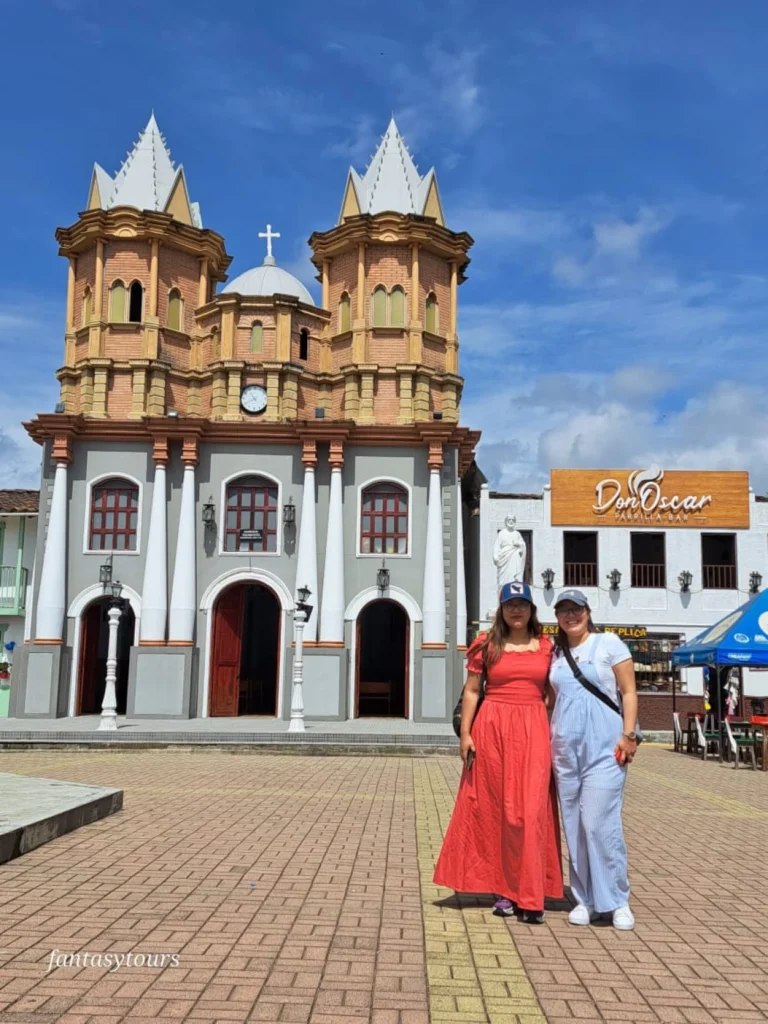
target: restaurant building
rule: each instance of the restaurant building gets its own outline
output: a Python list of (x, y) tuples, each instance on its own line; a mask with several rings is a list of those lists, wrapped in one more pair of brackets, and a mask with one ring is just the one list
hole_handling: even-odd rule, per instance
[[(671, 729), (673, 705), (681, 714), (702, 708), (705, 680), (702, 668), (673, 669), (670, 652), (745, 602), (768, 580), (768, 499), (754, 494), (746, 472), (706, 472), (668, 471), (654, 465), (646, 470), (554, 470), (541, 494), (497, 493), (484, 484), (480, 493), (480, 601), (473, 618), (477, 629), (487, 629), (496, 606), (496, 579), (492, 547), (507, 518), (512, 516), (527, 545), (525, 579), (533, 587), (540, 618), (549, 632), (554, 630), (554, 600), (563, 587), (579, 587), (588, 597), (596, 626), (617, 632), (633, 651), (640, 701), (640, 721), (645, 728)], [(740, 669), (742, 710), (748, 710), (748, 698), (768, 695), (768, 674), (745, 666)]]

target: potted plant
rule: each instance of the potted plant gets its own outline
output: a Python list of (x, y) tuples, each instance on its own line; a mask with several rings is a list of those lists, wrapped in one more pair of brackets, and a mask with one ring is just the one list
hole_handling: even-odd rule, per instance
[(8, 662), (4, 661), (0, 661), (0, 682), (10, 680), (10, 667)]

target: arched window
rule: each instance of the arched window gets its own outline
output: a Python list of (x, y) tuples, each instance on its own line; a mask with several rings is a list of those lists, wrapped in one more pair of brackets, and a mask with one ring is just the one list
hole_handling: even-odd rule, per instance
[(350, 297), (348, 293), (344, 292), (341, 296), (339, 303), (339, 315), (338, 332), (343, 333), (351, 330), (351, 308)]
[(143, 288), (140, 282), (136, 281), (131, 284), (129, 292), (129, 313), (128, 318), (129, 322), (137, 323), (141, 323), (143, 318)]
[(305, 361), (308, 359), (309, 349), (309, 331), (305, 328), (300, 331), (299, 346), (299, 359)]
[[(224, 550), (230, 552), (277, 552), (278, 512), (278, 487), (273, 481), (259, 476), (238, 477), (227, 486), (224, 540)], [(242, 536), (243, 531), (247, 531), (246, 538)]]
[(364, 554), (372, 553), (381, 554), (408, 554), (408, 493), (403, 487), (391, 482), (382, 482), (365, 488), (361, 497), (361, 520), (360, 551)]
[(119, 280), (112, 283), (110, 291), (110, 322), (121, 323), (125, 321), (126, 290), (123, 282)]
[(405, 293), (401, 286), (395, 286), (390, 293), (390, 325), (393, 327), (405, 327)]
[(373, 293), (373, 327), (385, 327), (387, 324), (387, 294), (384, 286), (378, 286)]
[(437, 334), (439, 330), (439, 312), (437, 299), (433, 292), (426, 297), (425, 318), (425, 329), (428, 333)]
[(181, 294), (177, 289), (173, 289), (169, 294), (168, 299), (168, 305), (167, 322), (170, 329), (178, 331), (182, 331), (183, 327), (183, 306)]
[(263, 324), (259, 321), (254, 321), (251, 326), (250, 343), (250, 352), (253, 353), (259, 354), (263, 353)]
[(221, 357), (220, 336), (217, 328), (213, 328), (211, 336), (211, 361), (218, 361)]
[(92, 318), (92, 311), (93, 307), (92, 302), (92, 294), (89, 286), (86, 286), (83, 297), (83, 326), (89, 325)]
[(116, 477), (100, 482), (92, 488), (91, 498), (89, 542), (89, 549), (96, 551), (135, 551), (137, 547), (137, 537), (139, 494), (139, 487), (132, 482), (123, 478)]

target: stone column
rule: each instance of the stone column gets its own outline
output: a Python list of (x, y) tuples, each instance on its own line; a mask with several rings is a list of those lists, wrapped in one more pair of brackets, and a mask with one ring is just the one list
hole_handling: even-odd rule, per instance
[(459, 482), (456, 489), (457, 510), (456, 523), (456, 585), (455, 589), (456, 607), (456, 646), (460, 648), (466, 647), (467, 639), (467, 607), (464, 550), (463, 511), (461, 485)]
[(428, 463), (430, 473), (429, 481), (423, 593), (423, 626), (422, 641), (424, 646), (444, 647), (446, 627), (444, 558), (443, 549), (442, 494), (440, 474), (443, 461), (441, 442), (430, 443)]
[(168, 438), (158, 438), (155, 442), (153, 452), (155, 471), (149, 529), (145, 557), (145, 566), (142, 591), (142, 613), (140, 627), (140, 645), (163, 646), (166, 640), (167, 608), (167, 576), (166, 467), (168, 459)]
[(317, 640), (318, 579), (317, 560), (316, 511), (316, 486), (315, 473), (317, 461), (316, 441), (305, 441), (303, 448), (304, 479), (297, 555), (295, 589), (306, 585), (311, 591), (310, 603), (313, 607), (312, 613), (304, 628), (304, 640), (309, 643)]
[(54, 440), (53, 453), (56, 467), (41, 574), (36, 616), (35, 643), (62, 644), (64, 636), (64, 622), (66, 607), (67, 545), (68, 465), (71, 458), (67, 439), (58, 437)]
[(332, 441), (330, 445), (329, 461), (331, 468), (330, 495), (320, 623), (320, 642), (344, 644), (345, 586), (344, 588), (343, 506), (342, 485), (343, 443)]
[(169, 644), (178, 646), (193, 645), (196, 611), (196, 534), (195, 511), (195, 469), (198, 459), (196, 438), (185, 438), (182, 450), (182, 459), (184, 466), (180, 513), (169, 617)]

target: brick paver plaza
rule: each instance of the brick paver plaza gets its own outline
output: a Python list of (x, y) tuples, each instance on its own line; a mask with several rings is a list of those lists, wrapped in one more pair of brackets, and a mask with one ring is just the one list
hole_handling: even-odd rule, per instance
[[(631, 769), (626, 814), (636, 932), (619, 934), (607, 925), (578, 930), (566, 922), (567, 904), (550, 910), (540, 928), (492, 916), (488, 899), (456, 898), (430, 881), (459, 776), (459, 758), (313, 757), (170, 751), (0, 753), (0, 770), (124, 788), (124, 811), (57, 840), (0, 868), (0, 1022), (84, 1024), (155, 1021), (278, 1021), (323, 1024), (423, 1024), (431, 1022), (653, 1021), (699, 1023), (768, 1021), (768, 871), (768, 775), (728, 768), (647, 746)], [(178, 954), (178, 966), (59, 966), (47, 973), (52, 952)]]

